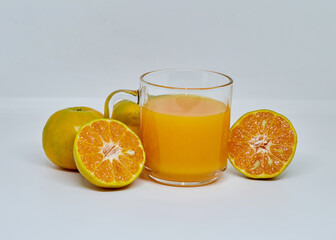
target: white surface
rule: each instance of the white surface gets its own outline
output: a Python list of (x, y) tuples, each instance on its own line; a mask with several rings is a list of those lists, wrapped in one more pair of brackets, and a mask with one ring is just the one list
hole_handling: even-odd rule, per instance
[[(0, 110), (1, 156), (2, 170), (0, 176), (0, 239), (95, 239), (101, 237), (108, 239), (321, 239), (334, 239), (336, 216), (335, 170), (336, 74), (335, 68), (336, 56), (336, 1), (290, 0), (275, 1), (263, 0), (171, 0), (167, 1), (147, 0), (59, 0), (55, 1), (35, 0), (0, 0)], [(298, 145), (296, 154), (289, 168), (278, 179), (267, 181), (255, 181), (243, 177), (229, 165), (228, 169), (218, 181), (208, 186), (192, 188), (179, 188), (160, 185), (144, 179), (139, 179), (127, 188), (120, 190), (104, 190), (93, 187), (79, 173), (61, 170), (53, 165), (43, 154), (41, 139), (43, 126), (50, 115), (57, 110), (71, 106), (84, 105), (102, 110), (104, 99), (110, 92), (119, 88), (137, 88), (139, 75), (150, 70), (174, 67), (199, 68), (224, 72), (234, 79), (232, 122), (245, 112), (261, 108), (268, 108), (284, 114), (293, 122), (298, 134)], [(249, 100), (258, 96), (259, 100)]]
[(233, 100), (232, 117), (233, 123), (242, 113), (260, 108), (269, 108), (284, 114), (291, 120), (298, 133), (298, 144), (296, 154), (291, 164), (279, 178), (266, 181), (248, 179), (243, 177), (229, 165), (227, 170), (217, 182), (203, 187), (183, 188), (165, 186), (140, 178), (127, 188), (119, 190), (105, 190), (97, 188), (88, 183), (79, 173), (61, 170), (54, 165), (46, 158), (42, 149), (41, 138), (43, 126), (50, 115), (57, 110), (71, 106), (86, 105), (102, 111), (104, 99), (74, 98), (63, 99), (39, 98), (16, 99), (2, 98), (0, 104), (1, 123), (0, 125), (2, 170), (0, 176), (0, 239), (97, 239), (101, 238), (108, 239), (268, 239), (334, 239), (336, 194), (335, 190), (336, 178), (335, 143), (336, 101), (298, 100)]
[(180, 67), (209, 69), (225, 73), (235, 80), (234, 96), (238, 98), (262, 98), (335, 99), (336, 80), (336, 71), (334, 66), (336, 61), (336, 1), (332, 0), (252, 0), (86, 0), (58, 0), (54, 1), (36, 0), (0, 0), (0, 97), (106, 97), (112, 90), (120, 88), (137, 88), (140, 74), (156, 69)]

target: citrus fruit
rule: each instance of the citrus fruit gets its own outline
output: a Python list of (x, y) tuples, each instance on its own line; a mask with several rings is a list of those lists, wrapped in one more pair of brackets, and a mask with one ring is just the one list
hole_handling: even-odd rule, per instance
[(115, 104), (113, 107), (112, 119), (114, 119), (122, 122), (128, 126), (130, 128), (139, 136), (139, 132), (140, 132), (139, 128), (140, 122), (140, 107), (136, 103), (126, 100), (122, 100)]
[(145, 153), (141, 141), (135, 133), (124, 124), (116, 120), (106, 119), (101, 119), (99, 120), (95, 120), (83, 126), (77, 134), (74, 143), (74, 156), (77, 167), (80, 172), (88, 181), (97, 186), (111, 188), (116, 188), (126, 186), (135, 180), (140, 174), (143, 168), (145, 161)]
[(73, 156), (73, 145), (76, 134), (79, 129), (86, 123), (99, 118), (103, 117), (102, 113), (88, 107), (71, 107), (56, 112), (49, 118), (44, 127), (42, 137), (43, 148), (46, 155), (53, 163), (62, 168), (75, 170), (76, 167)]
[(235, 168), (246, 176), (253, 178), (270, 178), (275, 177), (282, 173), (292, 160), (296, 149), (297, 141), (297, 134), (292, 124), (287, 118), (280, 114), (270, 110), (256, 110), (245, 114), (231, 127), (228, 146), (229, 160)]

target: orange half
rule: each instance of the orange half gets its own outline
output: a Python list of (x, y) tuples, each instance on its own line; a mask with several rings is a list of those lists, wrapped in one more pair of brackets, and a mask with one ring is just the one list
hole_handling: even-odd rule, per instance
[(269, 178), (276, 177), (284, 171), (291, 161), (295, 153), (297, 142), (297, 134), (292, 124), (287, 118), (280, 114), (270, 110), (257, 110), (245, 114), (231, 127), (228, 147), (229, 151), (228, 157), (230, 161), (235, 168), (246, 176), (253, 178)]
[(145, 161), (145, 153), (141, 142), (137, 135), (124, 124), (116, 120), (106, 119), (98, 119), (100, 120), (95, 120), (83, 126), (79, 131), (76, 136), (74, 144), (74, 154), (75, 162), (79, 171), (88, 181), (97, 186), (111, 188), (116, 188), (126, 186), (135, 180), (140, 174), (143, 168)]

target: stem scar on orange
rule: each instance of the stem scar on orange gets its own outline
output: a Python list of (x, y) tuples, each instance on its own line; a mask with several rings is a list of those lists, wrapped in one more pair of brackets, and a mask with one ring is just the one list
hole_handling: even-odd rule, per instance
[(140, 174), (144, 166), (145, 160), (145, 153), (141, 141), (135, 133), (124, 124), (116, 120), (106, 119), (98, 119), (84, 125), (77, 134), (74, 143), (74, 154), (75, 162), (80, 173), (90, 182), (96, 186), (110, 188), (117, 188), (125, 186), (133, 182)]
[(287, 118), (280, 114), (270, 110), (263, 110), (250, 111), (238, 119), (235, 124), (231, 127), (228, 146), (228, 156), (231, 163), (236, 169), (247, 177), (260, 179), (265, 178), (272, 178), (281, 174), (289, 164), (294, 156), (297, 144), (297, 134), (292, 124)]

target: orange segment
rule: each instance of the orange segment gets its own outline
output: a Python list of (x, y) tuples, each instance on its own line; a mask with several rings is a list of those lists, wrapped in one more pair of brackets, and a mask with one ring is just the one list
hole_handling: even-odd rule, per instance
[(122, 155), (121, 157), (120, 155), (120, 159), (122, 160), (123, 165), (131, 174), (135, 174), (138, 170), (136, 166), (137, 166), (137, 165), (136, 161), (134, 161), (131, 159), (127, 157)]
[(273, 134), (272, 144), (280, 144), (284, 145), (286, 144), (292, 146), (294, 144), (295, 140), (295, 134), (293, 130), (292, 129), (288, 129), (288, 130), (283, 131), (274, 136)]
[(114, 142), (118, 142), (121, 138), (125, 132), (124, 132), (122, 128), (120, 128), (120, 126), (118, 122), (116, 121), (110, 122), (110, 127), (111, 141)]
[(124, 148), (125, 149), (135, 150), (135, 149), (138, 145), (138, 137), (131, 132), (126, 132), (121, 138), (119, 141), (120, 146)]
[(92, 123), (92, 126), (95, 130), (100, 136), (103, 141), (105, 142), (109, 142), (111, 138), (110, 128), (109, 127), (109, 123), (105, 121), (97, 121)]
[(99, 165), (95, 168), (93, 172), (94, 176), (96, 176), (100, 181), (105, 182), (113, 182), (115, 178), (114, 177), (113, 169), (112, 165), (110, 161), (101, 161)]
[(85, 139), (80, 137), (80, 140), (77, 145), (77, 150), (80, 154), (84, 155), (89, 154), (93, 154), (98, 153), (100, 152), (100, 148), (97, 146), (93, 145), (85, 140)]
[(250, 144), (248, 142), (238, 141), (229, 141), (228, 146), (231, 152), (231, 156), (234, 158), (238, 157), (240, 154), (245, 152), (250, 148)]
[(233, 129), (232, 128), (231, 137), (233, 141), (248, 141), (250, 140), (250, 136), (251, 136), (249, 132), (244, 128), (242, 127), (237, 127)]
[(231, 128), (228, 146), (229, 152), (229, 160), (236, 169), (245, 175), (252, 178), (271, 178), (280, 175), (291, 161), (295, 153), (297, 142), (297, 137), (296, 132), (292, 124), (287, 118), (277, 113), (270, 110), (257, 110), (243, 115)]
[(257, 124), (259, 133), (259, 134), (263, 134), (267, 132), (270, 126), (271, 126), (274, 119), (274, 114), (273, 114), (269, 112), (260, 112), (256, 113)]
[(79, 131), (76, 137), (74, 145), (74, 156), (77, 167), (80, 172), (88, 181), (97, 186), (114, 188), (126, 186), (135, 180), (139, 175), (143, 168), (145, 160), (145, 155), (141, 141), (134, 132), (121, 122), (115, 120), (105, 119), (99, 119), (91, 122), (83, 126)]
[(267, 163), (264, 167), (264, 170), (265, 174), (271, 175), (275, 172), (281, 171), (282, 166), (283, 168), (283, 163), (277, 158), (273, 155), (268, 155)]
[(236, 157), (236, 161), (237, 167), (245, 169), (248, 164), (251, 157), (255, 153), (253, 149), (251, 148), (248, 149), (240, 154)]
[(292, 155), (293, 153), (293, 148), (291, 146), (281, 145), (273, 145), (271, 146), (270, 147), (270, 152), (277, 158), (281, 161), (288, 161)]
[(282, 131), (291, 127), (290, 126), (289, 122), (282, 116), (276, 116), (273, 122), (270, 126), (270, 128), (268, 132), (268, 135), (273, 136), (278, 134)]
[(96, 131), (95, 129), (90, 126), (85, 126), (80, 133), (80, 138), (86, 141), (86, 142), (96, 146), (102, 146), (103, 144), (102, 140), (100, 136)]
[(84, 164), (87, 168), (88, 170), (92, 172), (95, 171), (95, 170), (103, 160), (103, 155), (99, 153), (97, 154), (83, 155), (82, 158), (82, 160)]
[(265, 154), (263, 154), (259, 152), (251, 156), (250, 161), (247, 162), (245, 169), (249, 174), (256, 175), (260, 175), (263, 173), (263, 169), (265, 164)]
[(253, 135), (256, 135), (258, 132), (258, 128), (256, 115), (254, 113), (253, 115), (249, 115), (245, 117), (245, 118), (241, 120), (241, 124), (242, 128), (243, 129), (249, 133)]
[(117, 181), (122, 182), (127, 182), (132, 179), (132, 174), (120, 163), (122, 162), (117, 161), (113, 161), (112, 166), (113, 164), (113, 173)]

